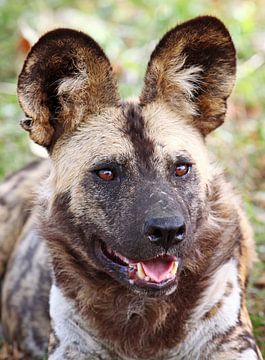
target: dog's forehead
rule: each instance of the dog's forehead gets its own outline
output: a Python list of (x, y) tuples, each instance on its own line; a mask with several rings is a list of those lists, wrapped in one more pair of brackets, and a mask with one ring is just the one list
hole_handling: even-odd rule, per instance
[(193, 161), (202, 160), (206, 162), (206, 148), (202, 137), (198, 131), (191, 124), (189, 117), (183, 117), (181, 114), (177, 115), (176, 112), (171, 111), (165, 104), (159, 103), (153, 103), (143, 108), (143, 116), (145, 120), (145, 131), (147, 135), (154, 143), (156, 152), (160, 152), (162, 155), (166, 153), (170, 155), (173, 159), (178, 154), (182, 153), (189, 154)]
[(148, 165), (155, 161), (159, 160), (162, 164), (165, 158), (177, 159), (178, 154), (186, 154), (194, 162), (198, 164), (201, 173), (204, 177), (206, 173), (207, 156), (203, 140), (199, 133), (180, 116), (179, 117), (167, 107), (160, 104), (153, 104), (143, 107), (136, 102), (126, 102), (117, 108), (110, 108), (99, 115), (93, 115), (79, 127), (78, 131), (63, 144), (58, 143), (58, 152), (54, 152), (57, 165), (62, 164), (66, 167), (65, 158), (72, 169), (84, 169), (90, 167), (99, 162), (110, 159), (119, 160), (123, 161), (127, 159), (132, 163), (143, 161)]
[(133, 153), (133, 147), (129, 140), (124, 133), (124, 120), (120, 108), (110, 108), (97, 115), (89, 115), (79, 127), (75, 133), (66, 139), (59, 141), (55, 146), (52, 156), (56, 161), (53, 162), (59, 162), (65, 158), (69, 159), (80, 165), (84, 163), (92, 165), (97, 159), (111, 157), (128, 156)]

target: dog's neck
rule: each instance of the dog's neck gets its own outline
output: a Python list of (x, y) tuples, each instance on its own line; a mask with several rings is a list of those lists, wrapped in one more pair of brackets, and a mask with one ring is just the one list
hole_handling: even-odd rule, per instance
[[(67, 354), (70, 359), (125, 359), (139, 358), (144, 359), (170, 359), (172, 354), (190, 356), (189, 358), (195, 358), (195, 349), (202, 348), (214, 333), (223, 332), (238, 321), (240, 302), (240, 290), (238, 280), (238, 273), (236, 261), (232, 259), (217, 269), (208, 281), (208, 285), (203, 289), (192, 310), (185, 314), (178, 312), (178, 298), (177, 294), (166, 300), (145, 299), (135, 296), (129, 296), (125, 299), (115, 299), (121, 303), (109, 303), (109, 316), (112, 312), (112, 318), (107, 319), (106, 308), (105, 313), (101, 313), (102, 309), (101, 298), (98, 303), (93, 306), (89, 306), (90, 316), (94, 312), (93, 316), (84, 317), (84, 313), (89, 309), (78, 309), (76, 302), (65, 295), (61, 289), (54, 284), (51, 291), (50, 300), (50, 311), (52, 322), (53, 336), (56, 340), (49, 359), (54, 360), (65, 358)], [(96, 325), (94, 320), (98, 317), (105, 321), (105, 335)], [(185, 302), (188, 308), (192, 301), (193, 294), (185, 294), (186, 298)], [(116, 335), (117, 339), (113, 343), (108, 339)], [(213, 317), (219, 310), (218, 321)], [(180, 345), (179, 335), (183, 337)], [(119, 322), (127, 319), (127, 323)], [(103, 299), (107, 294), (102, 294)], [(219, 309), (217, 304), (222, 304)], [(224, 321), (219, 321), (222, 316)], [(89, 297), (86, 302), (90, 303)], [(190, 334), (185, 336), (186, 331)]]

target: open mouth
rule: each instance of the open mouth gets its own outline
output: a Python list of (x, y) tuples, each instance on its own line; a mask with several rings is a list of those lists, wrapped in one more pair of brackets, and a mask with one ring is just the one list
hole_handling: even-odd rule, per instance
[(131, 286), (135, 287), (139, 290), (140, 289), (149, 291), (162, 291), (168, 294), (173, 292), (177, 285), (177, 276), (180, 270), (180, 260), (176, 256), (168, 255), (161, 255), (145, 260), (136, 261), (127, 258), (103, 243), (99, 241), (96, 247), (96, 254), (101, 263), (111, 276), (115, 278), (121, 282), (125, 282)]

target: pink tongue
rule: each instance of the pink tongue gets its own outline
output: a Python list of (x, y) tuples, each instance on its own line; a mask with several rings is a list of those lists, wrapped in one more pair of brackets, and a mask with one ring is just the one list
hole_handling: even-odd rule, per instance
[(143, 268), (146, 275), (150, 277), (150, 279), (158, 283), (167, 279), (171, 276), (170, 271), (172, 270), (174, 263), (174, 261), (161, 258), (156, 258), (158, 259), (154, 259), (143, 262), (141, 262)]

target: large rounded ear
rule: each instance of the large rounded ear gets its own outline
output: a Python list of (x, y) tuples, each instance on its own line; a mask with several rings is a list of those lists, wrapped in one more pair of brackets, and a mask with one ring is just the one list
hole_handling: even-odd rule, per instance
[(157, 101), (165, 103), (175, 111), (181, 112), (185, 116), (192, 119), (192, 123), (199, 129), (204, 136), (222, 124), (226, 113), (226, 101), (232, 90), (234, 84), (236, 67), (235, 49), (229, 33), (220, 20), (210, 16), (202, 16), (181, 24), (165, 34), (151, 55), (146, 74), (144, 88), (140, 100), (143, 105)]
[(18, 93), (19, 101), (27, 117), (26, 121), (20, 123), (29, 132), (32, 139), (37, 143), (46, 147), (50, 148), (62, 133), (72, 131), (91, 114), (99, 113), (108, 107), (117, 106), (119, 101), (116, 84), (110, 63), (103, 51), (93, 39), (81, 32), (68, 29), (57, 29), (46, 34), (35, 44), (28, 55), (18, 81)]

